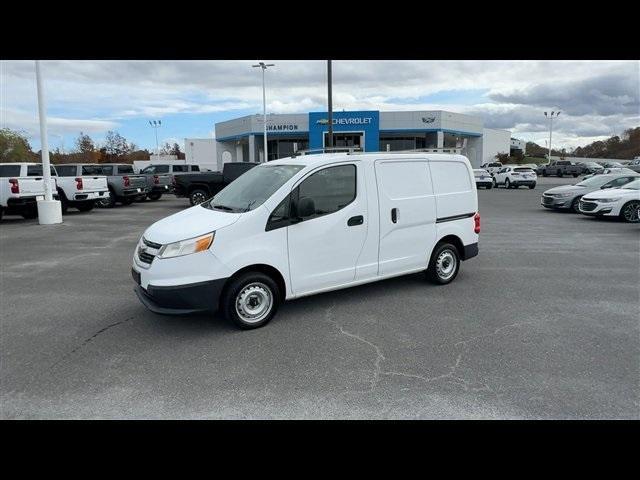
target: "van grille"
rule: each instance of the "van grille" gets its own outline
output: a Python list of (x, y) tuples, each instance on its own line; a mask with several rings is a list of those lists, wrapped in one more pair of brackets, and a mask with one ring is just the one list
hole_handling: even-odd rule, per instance
[(142, 237), (142, 245), (139, 244), (137, 252), (138, 258), (140, 261), (146, 264), (151, 265), (162, 245), (152, 242)]

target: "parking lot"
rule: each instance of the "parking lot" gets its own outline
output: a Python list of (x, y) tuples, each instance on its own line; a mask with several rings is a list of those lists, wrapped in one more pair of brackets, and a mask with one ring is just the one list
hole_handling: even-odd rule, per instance
[(141, 234), (152, 222), (189, 206), (187, 200), (165, 195), (161, 200), (83, 213), (71, 209), (60, 226), (38, 226), (37, 221), (7, 216), (0, 226), (0, 274), (2, 298), (0, 392), (2, 418), (340, 418), (352, 419), (453, 418), (567, 419), (640, 418), (640, 225), (544, 210), (538, 201), (543, 190), (576, 179), (540, 178), (536, 189), (478, 191), (482, 224), (479, 256), (463, 264), (457, 280), (441, 288), (426, 282), (422, 275), (413, 275), (287, 302), (266, 328), (242, 332), (220, 318), (159, 316), (148, 311), (136, 298), (130, 273), (132, 253)]

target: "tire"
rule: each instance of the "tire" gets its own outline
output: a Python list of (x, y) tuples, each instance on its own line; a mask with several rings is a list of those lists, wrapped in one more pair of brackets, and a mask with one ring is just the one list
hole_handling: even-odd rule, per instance
[(582, 197), (576, 197), (572, 202), (571, 206), (571, 210), (575, 213), (581, 214), (580, 213), (579, 206), (580, 198)]
[(120, 200), (121, 204), (126, 206), (131, 205), (134, 201), (136, 199), (132, 198), (123, 198)]
[(162, 193), (149, 193), (148, 195), (147, 193), (147, 198), (152, 201), (156, 201), (160, 199), (162, 197)]
[(460, 265), (460, 256), (458, 250), (454, 245), (445, 242), (437, 245), (431, 257), (427, 271), (427, 276), (429, 280), (438, 285), (444, 285), (453, 281), (456, 277), (458, 273)]
[(209, 198), (209, 194), (204, 190), (202, 189), (194, 189), (189, 195), (189, 200), (191, 205), (194, 206), (199, 204), (205, 201)]
[(547, 174), (546, 170), (543, 170), (542, 172), (542, 176), (545, 177), (549, 176), (548, 175), (548, 172)]
[(3, 209), (4, 208), (0, 207), (0, 221), (2, 220), (3, 214)]
[(496, 188), (497, 188), (498, 184), (497, 186), (497, 182), (494, 176), (492, 179), (492, 186)]
[(115, 206), (116, 202), (116, 198), (114, 192), (111, 190), (109, 190), (109, 197), (100, 199), (96, 201), (96, 206), (100, 208), (112, 208)]
[(69, 206), (69, 203), (63, 191), (59, 189), (57, 191), (59, 199), (61, 203), (61, 212), (62, 214), (66, 214), (68, 210)]
[(575, 178), (577, 178), (579, 175), (580, 174), (574, 173), (573, 176)]
[(89, 202), (84, 202), (77, 204), (77, 209), (81, 212), (87, 212), (93, 210), (93, 209), (95, 205), (95, 201), (87, 201)]
[[(258, 328), (267, 324), (275, 315), (279, 306), (281, 295), (277, 283), (269, 276), (261, 272), (254, 271), (245, 273), (232, 280), (226, 287), (221, 298), (220, 309), (225, 318), (235, 323), (239, 328), (244, 330)], [(244, 310), (253, 308), (254, 312)], [(251, 304), (257, 301), (256, 305)]]
[(621, 208), (620, 213), (620, 219), (628, 223), (639, 223), (640, 221), (638, 217), (638, 211), (640, 208), (640, 201), (635, 201), (635, 200), (627, 203)]
[(535, 189), (536, 185), (536, 183), (535, 183), (531, 185), (529, 185), (529, 189)]
[(563, 176), (563, 174), (561, 170), (558, 170), (557, 172), (557, 176), (560, 178), (564, 177)]
[(506, 177), (504, 185), (506, 189), (508, 189), (512, 188), (511, 183), (508, 177), (507, 179)]
[(492, 189), (493, 185), (491, 184), (488, 185), (484, 188), (488, 189)]
[(24, 211), (21, 215), (24, 219), (34, 219), (38, 217), (37, 207), (33, 207)]

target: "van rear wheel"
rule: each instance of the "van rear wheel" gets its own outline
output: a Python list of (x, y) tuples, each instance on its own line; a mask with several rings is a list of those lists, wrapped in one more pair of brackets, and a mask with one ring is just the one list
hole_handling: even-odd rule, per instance
[(427, 272), (427, 277), (433, 282), (441, 285), (450, 283), (455, 279), (458, 273), (460, 264), (460, 258), (458, 250), (453, 244), (447, 243), (442, 243), (437, 245), (432, 255)]
[(227, 286), (221, 298), (220, 309), (226, 319), (233, 321), (240, 329), (252, 329), (261, 327), (268, 323), (275, 315), (280, 303), (280, 293), (277, 283), (269, 276), (261, 272), (247, 272), (232, 280)]

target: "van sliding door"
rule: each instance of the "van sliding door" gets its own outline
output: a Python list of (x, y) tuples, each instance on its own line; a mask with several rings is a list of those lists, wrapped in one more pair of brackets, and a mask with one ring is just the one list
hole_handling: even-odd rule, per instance
[(436, 205), (428, 162), (422, 159), (376, 160), (375, 168), (379, 199), (380, 234), (378, 275), (389, 275), (427, 267), (428, 257), (435, 241)]

